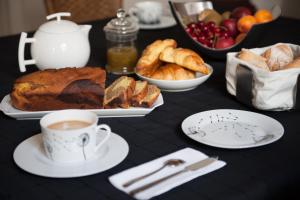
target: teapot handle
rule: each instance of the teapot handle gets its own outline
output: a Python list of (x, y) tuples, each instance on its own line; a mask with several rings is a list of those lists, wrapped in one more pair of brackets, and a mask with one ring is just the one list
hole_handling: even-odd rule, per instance
[(19, 43), (18, 51), (18, 55), (19, 67), (21, 72), (25, 72), (26, 70), (25, 66), (28, 65), (36, 64), (36, 61), (33, 59), (29, 60), (25, 60), (24, 56), (25, 46), (26, 43), (32, 43), (36, 41), (35, 38), (27, 38), (27, 33), (23, 32), (22, 31)]

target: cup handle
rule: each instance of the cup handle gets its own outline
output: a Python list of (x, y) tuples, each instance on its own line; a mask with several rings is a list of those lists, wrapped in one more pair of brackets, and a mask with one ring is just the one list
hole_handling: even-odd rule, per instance
[(25, 72), (26, 70), (25, 66), (28, 65), (36, 64), (36, 61), (33, 59), (29, 60), (25, 60), (24, 56), (25, 46), (26, 43), (31, 43), (35, 42), (35, 38), (27, 38), (27, 33), (23, 32), (22, 31), (20, 38), (18, 51), (18, 55), (19, 67), (21, 72)]
[(97, 135), (100, 129), (105, 129), (106, 135), (104, 139), (96, 145), (95, 151), (96, 151), (107, 141), (111, 134), (111, 129), (108, 125), (104, 124), (102, 124), (96, 127), (96, 129)]

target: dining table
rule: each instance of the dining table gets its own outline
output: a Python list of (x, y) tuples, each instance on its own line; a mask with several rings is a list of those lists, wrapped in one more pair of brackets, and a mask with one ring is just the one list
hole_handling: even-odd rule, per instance
[[(109, 182), (108, 177), (120, 172), (184, 148), (189, 147), (202, 152), (207, 155), (216, 156), (227, 163), (223, 168), (192, 180), (152, 199), (161, 200), (167, 199), (176, 200), (188, 199), (193, 200), (260, 200), (295, 199), (299, 198), (300, 174), (300, 116), (299, 110), (279, 111), (264, 111), (242, 104), (227, 92), (225, 75), (226, 65), (226, 60), (210, 58), (198, 51), (192, 42), (187, 39), (180, 27), (177, 25), (169, 28), (154, 30), (140, 30), (138, 34), (137, 47), (140, 53), (149, 44), (158, 39), (174, 38), (179, 46), (192, 49), (199, 53), (206, 63), (210, 64), (214, 70), (212, 76), (205, 82), (193, 90), (182, 92), (161, 92), (165, 103), (143, 117), (127, 117), (99, 118), (99, 123), (104, 123), (109, 125), (114, 133), (118, 134), (126, 140), (129, 146), (129, 152), (126, 158), (116, 166), (108, 170), (92, 175), (74, 178), (52, 178), (39, 176), (28, 173), (17, 166), (13, 159), (14, 150), (21, 142), (32, 136), (41, 132), (39, 120), (17, 120), (0, 112), (0, 200), (28, 199), (33, 200), (59, 200), (66, 199), (79, 200), (83, 199), (96, 200), (102, 199), (115, 200), (125, 200), (134, 198), (117, 189)], [(185, 118), (196, 113), (216, 109), (234, 109), (254, 112), (264, 114), (277, 120), (284, 126), (284, 135), (276, 142), (266, 145), (252, 148), (232, 149), (220, 148), (202, 144), (191, 139), (182, 132), (181, 124)], [(1, 99), (12, 91), (13, 84), (18, 77), (39, 70), (36, 66), (27, 67), (27, 72), (21, 73), (18, 66), (18, 46), (20, 34), (0, 37), (0, 95)], [(296, 44), (300, 44), (300, 20), (280, 17), (270, 27), (252, 46), (257, 47), (262, 47), (281, 42)], [(89, 35), (91, 53), (88, 66), (105, 68), (106, 58), (106, 41), (103, 28), (111, 19), (106, 19), (90, 22), (92, 28)], [(107, 81), (117, 79), (117, 75), (107, 74)], [(30, 59), (30, 51), (27, 45), (25, 51), (25, 57)]]

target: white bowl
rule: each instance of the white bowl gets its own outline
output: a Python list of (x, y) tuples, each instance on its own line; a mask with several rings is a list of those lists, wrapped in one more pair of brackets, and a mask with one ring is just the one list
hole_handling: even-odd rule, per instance
[(179, 92), (186, 91), (194, 89), (198, 86), (204, 82), (210, 77), (213, 72), (213, 68), (210, 65), (206, 64), (206, 65), (209, 69), (209, 74), (205, 75), (202, 74), (198, 72), (196, 74), (196, 78), (192, 79), (184, 80), (163, 80), (155, 79), (143, 76), (137, 73), (136, 73), (138, 77), (149, 82), (151, 84), (158, 86), (162, 91), (175, 92)]

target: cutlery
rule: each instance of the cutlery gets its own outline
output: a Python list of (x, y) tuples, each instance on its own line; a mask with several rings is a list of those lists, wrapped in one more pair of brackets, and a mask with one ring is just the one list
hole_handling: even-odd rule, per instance
[(134, 196), (138, 193), (150, 188), (160, 183), (178, 175), (183, 173), (191, 171), (195, 171), (201, 168), (203, 168), (218, 160), (218, 157), (209, 157), (205, 159), (194, 163), (185, 167), (185, 168), (177, 172), (173, 173), (169, 175), (154, 181), (142, 186), (137, 188), (133, 190), (128, 193), (130, 196)]
[(123, 187), (127, 187), (137, 182), (158, 172), (168, 166), (173, 167), (178, 166), (184, 163), (185, 163), (185, 161), (181, 159), (172, 159), (165, 161), (163, 165), (159, 168), (158, 169), (153, 171), (149, 173), (133, 179), (123, 184)]

